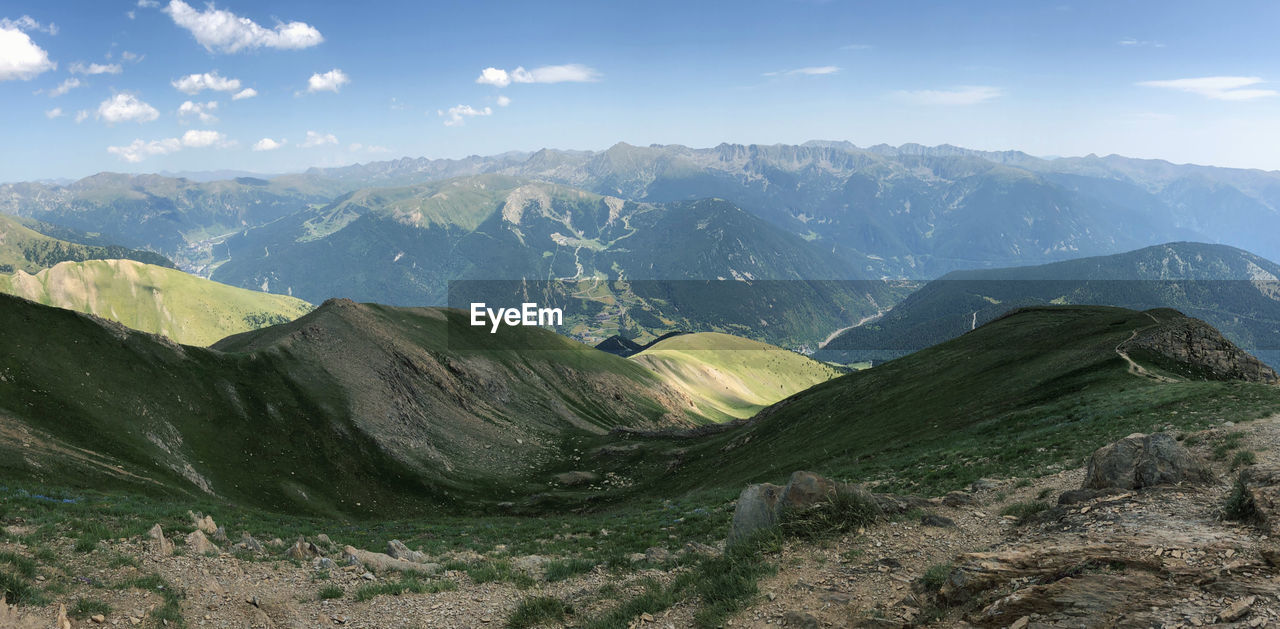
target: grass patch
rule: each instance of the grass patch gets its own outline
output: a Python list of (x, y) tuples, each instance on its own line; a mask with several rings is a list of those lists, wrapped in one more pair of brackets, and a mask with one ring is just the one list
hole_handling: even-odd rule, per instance
[(1232, 459), (1231, 464), (1231, 469), (1236, 469), (1247, 466), (1254, 465), (1257, 461), (1255, 453), (1249, 450), (1242, 450), (1237, 452)]
[(1241, 473), (1237, 478), (1231, 491), (1228, 495), (1222, 509), (1222, 515), (1223, 519), (1247, 522), (1256, 522), (1260, 520), (1261, 516), (1251, 498), (1248, 492)]
[(357, 602), (364, 602), (383, 595), (399, 596), (405, 593), (424, 594), (457, 590), (457, 584), (449, 580), (422, 580), (417, 577), (408, 575), (397, 581), (366, 585), (357, 590), (354, 597)]
[(1000, 511), (1000, 515), (1016, 517), (1019, 521), (1023, 521), (1033, 516), (1046, 511), (1051, 508), (1047, 502), (1038, 501), (1026, 501), (1011, 504), (1005, 507)]
[(336, 599), (341, 598), (346, 594), (342, 587), (335, 585), (328, 585), (320, 589), (318, 593), (318, 600)]
[(551, 562), (547, 565), (545, 575), (547, 581), (552, 582), (561, 581), (576, 575), (590, 572), (596, 566), (595, 562), (588, 559), (567, 559), (565, 560), (558, 560)]
[(68, 616), (81, 620), (88, 618), (94, 615), (106, 615), (112, 613), (112, 607), (106, 602), (94, 599), (87, 599), (83, 598), (77, 600), (68, 611)]
[(39, 606), (47, 604), (48, 600), (42, 592), (33, 586), (28, 578), (5, 570), (0, 570), (0, 594), (8, 604), (16, 606), (20, 605)]
[(524, 629), (541, 625), (553, 623), (563, 624), (564, 620), (573, 613), (572, 607), (567, 603), (557, 598), (549, 596), (540, 596), (523, 599), (507, 619), (507, 626), (513, 629)]
[(30, 579), (35, 578), (37, 565), (34, 560), (11, 551), (0, 551), (0, 564), (7, 564), (13, 567), (20, 576)]
[(532, 586), (536, 581), (533, 577), (522, 571), (514, 568), (509, 561), (501, 560), (493, 560), (480, 563), (467, 567), (466, 572), (474, 583), (479, 584), (493, 582), (509, 582), (520, 588), (526, 588)]
[(921, 577), (921, 582), (925, 590), (929, 592), (937, 592), (945, 584), (951, 573), (954, 567), (951, 563), (938, 563), (930, 566)]
[(838, 492), (827, 500), (807, 509), (787, 512), (781, 518), (781, 530), (784, 536), (810, 540), (829, 537), (851, 531), (869, 524), (884, 516), (883, 512), (872, 496), (861, 492)]

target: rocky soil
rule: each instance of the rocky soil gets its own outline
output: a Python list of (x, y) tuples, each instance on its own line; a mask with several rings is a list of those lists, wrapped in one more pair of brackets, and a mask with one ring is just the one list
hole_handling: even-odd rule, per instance
[[(760, 597), (726, 623), (733, 627), (897, 627), (920, 626), (1046, 627), (1135, 626), (1139, 627), (1280, 626), (1280, 531), (1280, 513), (1280, 415), (1237, 426), (1225, 425), (1182, 437), (1196, 460), (1205, 462), (1212, 479), (1129, 489), (1080, 490), (1087, 483), (1084, 467), (1037, 479), (993, 479), (835, 540), (788, 543), (777, 560), (778, 572), (759, 582)], [(116, 540), (92, 555), (74, 552), (69, 538), (55, 548), (78, 584), (46, 607), (0, 610), (0, 627), (55, 627), (60, 607), (86, 596), (110, 603), (112, 612), (100, 618), (69, 619), (70, 627), (158, 625), (152, 616), (163, 603), (162, 593), (137, 588), (113, 589), (100, 586), (154, 573), (185, 593), (180, 609), (189, 627), (499, 627), (519, 602), (534, 595), (553, 595), (575, 606), (571, 623), (601, 612), (617, 598), (640, 591), (643, 578), (667, 582), (674, 574), (652, 567), (621, 575), (601, 569), (554, 583), (536, 579), (546, 557), (509, 557), (501, 547), (483, 555), (419, 556), (408, 548), (350, 549), (326, 539), (277, 544), (294, 557), (246, 557), (238, 536), (225, 540), (212, 519), (197, 518), (200, 534), (165, 536), (179, 551), (152, 538)], [(1230, 456), (1214, 456), (1228, 438), (1241, 451), (1254, 452), (1249, 491), (1259, 519), (1241, 522), (1222, 518), (1237, 475)], [(359, 602), (354, 594), (364, 586), (398, 582), (403, 576), (385, 560), (413, 563), (425, 583), (451, 584), (449, 591), (384, 595)], [(446, 568), (498, 556), (535, 577), (534, 586), (522, 588), (508, 582), (474, 583), (465, 571)], [(634, 626), (688, 627), (697, 609), (696, 599), (635, 622)], [(137, 561), (112, 568), (95, 558), (117, 554)], [(1010, 513), (1008, 506), (1043, 501), (1049, 508)], [(317, 593), (328, 585), (342, 589), (343, 597), (322, 601)], [(0, 550), (26, 551), (13, 541), (0, 541)], [(347, 565), (350, 554), (360, 557), (362, 566)], [(9, 527), (9, 534), (22, 535), (21, 525)], [(193, 552), (207, 541), (218, 547)], [(1098, 469), (1118, 468), (1099, 460)], [(1170, 479), (1165, 470), (1150, 478)]]

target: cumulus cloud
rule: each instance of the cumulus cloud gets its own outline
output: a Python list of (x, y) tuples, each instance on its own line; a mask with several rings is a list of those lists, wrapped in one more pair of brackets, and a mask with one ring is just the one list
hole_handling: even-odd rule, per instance
[(511, 99), (505, 95), (501, 95), (497, 97), (497, 105), (501, 107), (505, 107), (511, 104)]
[(71, 64), (68, 69), (70, 73), (75, 74), (93, 75), (104, 74), (120, 74), (122, 71), (122, 66), (118, 64), (104, 64), (92, 63), (88, 64), (78, 61)]
[(298, 21), (276, 24), (275, 28), (266, 28), (247, 18), (236, 15), (228, 11), (217, 9), (210, 3), (204, 11), (199, 11), (181, 0), (172, 0), (163, 10), (177, 25), (190, 31), (198, 43), (211, 52), (231, 53), (261, 48), (288, 49), (301, 49), (317, 45), (324, 41), (320, 32), (311, 25)]
[(488, 116), (492, 114), (491, 108), (476, 109), (468, 105), (459, 104), (446, 110), (448, 111), (438, 110), (437, 112), (439, 116), (448, 116), (443, 125), (452, 127), (465, 125), (465, 118), (480, 116)]
[(216, 145), (224, 145), (226, 138), (224, 134), (220, 132), (212, 130), (188, 130), (183, 135), (181, 139), (181, 144), (186, 147), (195, 148), (204, 148)]
[(265, 137), (256, 142), (252, 147), (252, 151), (272, 151), (280, 148), (287, 142), (283, 139), (278, 141), (268, 137)]
[(766, 76), (817, 76), (834, 74), (840, 71), (840, 67), (828, 65), (829, 66), (814, 66), (797, 68), (785, 71), (767, 72), (762, 75)]
[(960, 106), (979, 104), (995, 99), (1002, 95), (1002, 90), (996, 87), (984, 86), (960, 86), (955, 88), (938, 90), (899, 91), (895, 94), (903, 100), (916, 104), (927, 105)]
[(65, 80), (56, 87), (48, 92), (49, 98), (61, 96), (67, 93), (71, 90), (84, 85), (80, 79), (72, 77)]
[(336, 68), (322, 74), (318, 73), (313, 74), (308, 80), (308, 85), (307, 92), (312, 93), (323, 91), (331, 91), (336, 93), (342, 85), (349, 83), (349, 77), (342, 71)]
[(0, 81), (11, 80), (28, 80), (46, 71), (56, 69), (57, 64), (49, 59), (47, 52), (34, 43), (28, 35), (16, 26), (0, 24)]
[(232, 96), (232, 101), (245, 99), (252, 98), (258, 95), (258, 93), (255, 89), (251, 88), (246, 88), (238, 92)]
[(322, 134), (308, 130), (305, 138), (300, 147), (308, 148), (326, 145), (337, 144), (338, 140), (334, 134)]
[(125, 161), (131, 163), (137, 163), (150, 156), (163, 155), (177, 151), (181, 149), (181, 141), (176, 137), (146, 142), (138, 138), (127, 146), (109, 146), (106, 150), (110, 153), (118, 156)]
[(493, 85), (497, 87), (505, 87), (513, 83), (535, 83), (592, 82), (600, 80), (601, 76), (597, 70), (581, 64), (569, 64), (565, 65), (544, 66), (528, 70), (519, 66), (515, 70), (509, 71), (493, 67), (484, 68), (475, 83)]
[(178, 115), (180, 119), (184, 119), (192, 117), (196, 117), (203, 123), (209, 123), (216, 122), (218, 118), (212, 113), (218, 108), (218, 104), (215, 100), (204, 103), (197, 103), (189, 100), (182, 103), (178, 110)]
[(123, 92), (114, 95), (101, 103), (98, 109), (97, 117), (108, 123), (131, 121), (142, 123), (155, 120), (160, 114), (155, 108), (141, 100), (131, 93)]
[(64, 112), (61, 108), (54, 108), (46, 111), (45, 114), (48, 119), (54, 119), (62, 116)]
[(5, 18), (0, 18), (0, 29), (14, 29), (24, 31), (33, 31), (46, 33), (50, 35), (57, 35), (59, 30), (55, 23), (49, 23), (47, 27), (28, 15), (24, 15), (16, 20)]
[(1259, 77), (1225, 76), (1204, 77), (1166, 80), (1143, 81), (1136, 84), (1140, 86), (1170, 89), (1193, 93), (1212, 99), (1234, 101), (1250, 100), (1278, 95), (1277, 91), (1269, 89), (1244, 89), (1265, 82)]
[(241, 82), (237, 79), (231, 79), (220, 76), (216, 70), (209, 73), (192, 74), (171, 81), (171, 85), (180, 91), (189, 94), (196, 94), (204, 90), (235, 92), (241, 88)]

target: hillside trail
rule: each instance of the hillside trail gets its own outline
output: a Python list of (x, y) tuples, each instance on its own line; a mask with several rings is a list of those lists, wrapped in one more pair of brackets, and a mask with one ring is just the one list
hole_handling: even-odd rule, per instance
[[(1082, 487), (1084, 468), (1073, 468), (1032, 480), (998, 479), (937, 504), (927, 512), (953, 520), (955, 527), (926, 527), (917, 519), (886, 523), (823, 545), (792, 543), (783, 551), (777, 574), (760, 582), (761, 600), (731, 619), (727, 627), (1018, 627), (1280, 627), (1280, 572), (1263, 554), (1280, 564), (1280, 538), (1266, 527), (1222, 520), (1222, 508), (1237, 474), (1227, 460), (1212, 461), (1214, 446), (1234, 437), (1242, 450), (1254, 451), (1259, 466), (1280, 465), (1280, 413), (1276, 416), (1187, 434), (1192, 453), (1211, 463), (1217, 481), (1203, 486), (1170, 486), (1115, 493), (1052, 508), (1023, 522), (1000, 513), (1011, 504), (1042, 500), (1055, 506), (1061, 493)], [(922, 590), (921, 578), (931, 566), (974, 566), (974, 579), (984, 586), (970, 603), (943, 606)], [(672, 627), (689, 626), (691, 609), (671, 616)]]
[[(1154, 326), (1135, 329), (1128, 338), (1117, 345), (1114, 350), (1118, 356), (1125, 360), (1128, 366), (1128, 373), (1140, 377), (1146, 378), (1165, 383), (1178, 382), (1179, 380), (1174, 378), (1158, 374), (1152, 372), (1135, 361), (1123, 350), (1124, 346), (1136, 338), (1139, 333)], [(1144, 313), (1153, 320), (1154, 325), (1159, 325), (1159, 321), (1149, 313)]]

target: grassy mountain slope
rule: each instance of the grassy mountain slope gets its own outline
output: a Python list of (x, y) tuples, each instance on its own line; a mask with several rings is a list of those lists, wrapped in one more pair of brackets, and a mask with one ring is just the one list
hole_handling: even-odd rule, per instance
[(19, 271), (10, 275), (0, 275), (0, 291), (46, 305), (75, 310), (114, 320), (134, 329), (163, 335), (183, 344), (205, 346), (230, 335), (295, 319), (309, 312), (312, 305), (295, 298), (242, 289), (207, 280), (176, 270), (128, 260), (93, 260), (84, 262), (63, 262), (32, 275)]
[[(691, 410), (691, 402), (641, 366), (534, 328), (490, 334), (462, 325), (451, 331), (447, 321), (462, 320), (462, 313), (429, 309), (401, 309), (332, 301), (294, 322), (232, 337), (209, 349), (183, 346), (72, 311), (50, 308), (9, 296), (0, 300), (0, 411), (0, 475), (56, 485), (125, 486), (147, 491), (209, 493), (237, 502), (284, 511), (391, 515), (428, 512), (440, 503), (492, 503), (538, 490), (542, 483), (531, 481), (571, 434), (602, 434), (614, 426), (662, 427), (687, 426), (706, 421)], [(458, 334), (475, 334), (474, 345), (488, 344), (489, 350), (449, 351)], [(504, 348), (533, 339), (545, 349), (521, 354)]]
[(694, 399), (702, 415), (722, 420), (740, 419), (753, 415), (763, 407), (839, 375), (835, 369), (794, 352), (759, 342), (719, 333), (695, 333), (680, 335), (665, 339), (634, 355), (630, 359), (649, 368)]
[(172, 263), (159, 254), (106, 244), (85, 244), (45, 234), (52, 231), (55, 235), (70, 235), (71, 230), (60, 230), (54, 226), (15, 217), (0, 215), (0, 273), (10, 273), (17, 271), (33, 273), (65, 261), (80, 261), (94, 259), (129, 259), (172, 268)]
[(1215, 325), (1231, 340), (1248, 349), (1280, 350), (1280, 265), (1243, 250), (1221, 245), (1181, 242), (1150, 247), (1121, 254), (1080, 259), (1032, 267), (953, 272), (922, 287), (877, 320), (842, 333), (825, 347), (824, 357), (854, 357), (912, 351), (951, 339), (1016, 307), (1043, 304), (1102, 304), (1142, 310), (1161, 307), (1173, 308)]
[(1216, 336), (1209, 327), (1168, 309), (1143, 312), (1107, 307), (1064, 306), (1031, 308), (1015, 312), (950, 341), (869, 370), (852, 373), (805, 390), (762, 411), (743, 426), (702, 437), (629, 437), (632, 456), (603, 464), (600, 470), (632, 475), (648, 491), (737, 485), (760, 480), (779, 481), (798, 468), (858, 481), (884, 481), (892, 489), (933, 493), (959, 488), (980, 477), (1042, 474), (1079, 465), (1094, 448), (1135, 431), (1149, 432), (1169, 425), (1188, 427), (1251, 419), (1280, 412), (1280, 387), (1266, 384), (1202, 380), (1195, 369), (1169, 368), (1175, 364), (1154, 354), (1133, 355), (1152, 371), (1177, 381), (1162, 381), (1132, 372), (1116, 348), (1141, 332), (1194, 324)]

